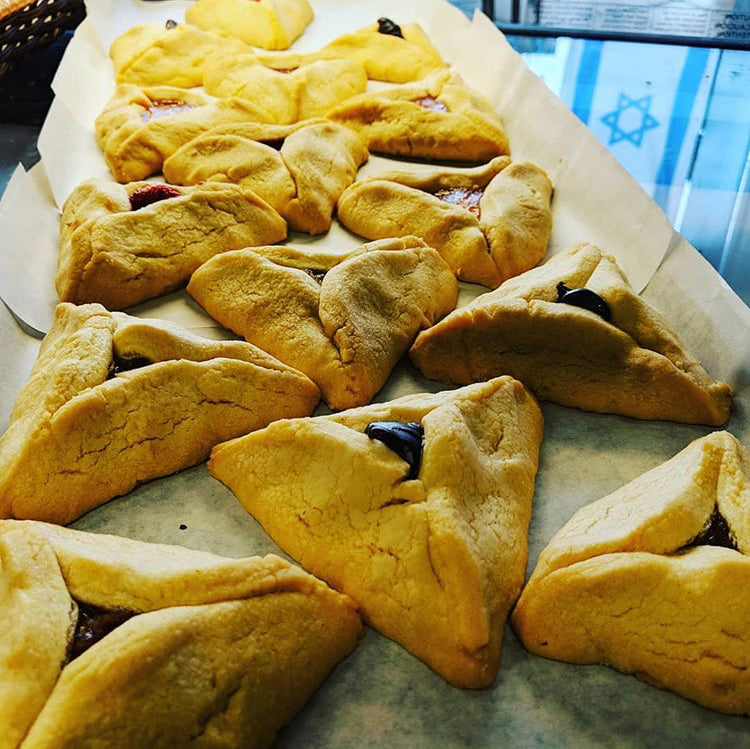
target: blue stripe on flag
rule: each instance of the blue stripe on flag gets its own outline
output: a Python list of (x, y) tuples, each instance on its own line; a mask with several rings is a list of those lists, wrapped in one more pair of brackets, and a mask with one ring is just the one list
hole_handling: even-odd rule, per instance
[(584, 124), (588, 124), (593, 99), (596, 86), (603, 46), (603, 42), (586, 40), (584, 44), (580, 62), (572, 110)]
[(675, 96), (669, 127), (656, 180), (658, 185), (671, 185), (694, 103), (706, 66), (710, 51), (709, 49), (690, 48), (687, 54)]

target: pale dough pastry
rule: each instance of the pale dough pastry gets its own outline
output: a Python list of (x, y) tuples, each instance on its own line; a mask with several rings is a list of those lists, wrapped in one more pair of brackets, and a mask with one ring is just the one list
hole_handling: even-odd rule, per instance
[(57, 306), (54, 322), (41, 347), (29, 379), (16, 400), (7, 431), (0, 438), (0, 516), (66, 523), (145, 481), (181, 470), (204, 460), (214, 444), (265, 426), (276, 419), (310, 414), (320, 398), (318, 389), (307, 377), (246, 342), (208, 340), (168, 323), (130, 317), (122, 313), (110, 313), (99, 305), (76, 306), (64, 303)]
[(35, 521), (0, 521), (0, 620), (4, 628), (0, 649), (0, 748), (5, 749), (79, 749), (91, 747), (270, 747), (278, 730), (290, 721), (335, 665), (353, 650), (362, 626), (352, 601), (276, 555), (231, 559), (179, 547), (139, 542), (113, 536), (85, 533)]
[(508, 278), (528, 270), (538, 264), (544, 256), (551, 231), (552, 220), (550, 207), (552, 186), (544, 171), (530, 163), (515, 163), (506, 157), (497, 157), (486, 165), (468, 170), (445, 169), (429, 173), (389, 172), (359, 181), (347, 189), (339, 200), (337, 216), (343, 225), (369, 240), (408, 234), (418, 236), (437, 250), (460, 279), (494, 288)]
[(208, 32), (192, 25), (168, 23), (166, 27), (156, 24), (143, 24), (133, 27), (115, 39), (110, 49), (110, 56), (114, 64), (116, 83), (129, 83), (141, 86), (155, 86), (162, 85), (187, 88), (203, 85), (204, 67), (209, 59), (218, 60), (252, 52), (252, 48), (235, 38), (219, 32)]
[(579, 664), (604, 663), (708, 707), (728, 713), (750, 714), (750, 528), (750, 454), (729, 432), (716, 432), (695, 441), (671, 459), (634, 480), (608, 496), (580, 509), (547, 545), (513, 615), (513, 626), (526, 647), (535, 654)]
[(509, 153), (509, 144), (500, 119), (489, 101), (466, 86), (458, 75), (447, 70), (437, 72), (419, 82), (359, 95), (332, 109), (326, 116), (358, 131), (366, 140), (371, 151), (392, 155), (430, 159), (480, 162)]
[(326, 120), (310, 120), (287, 126), (254, 124), (231, 125), (212, 129), (177, 150), (164, 164), (164, 175), (171, 183), (192, 185), (205, 181), (231, 181), (246, 187), (265, 200), (287, 220), (292, 230), (315, 234), (325, 233), (330, 228), (335, 205), (345, 188), (353, 182), (359, 168), (368, 158), (367, 148), (357, 134), (349, 129)]
[(552, 257), (547, 263), (509, 280), (494, 291), (481, 296), (420, 335), (411, 351), (412, 360), (428, 378), (463, 384), (483, 380), (503, 374), (513, 375), (533, 390), (539, 398), (585, 410), (643, 418), (718, 425), (727, 421), (731, 407), (731, 389), (728, 384), (714, 381), (695, 358), (690, 355), (666, 320), (634, 293), (616, 260), (594, 245), (582, 244)]
[(56, 287), (60, 300), (76, 303), (98, 302), (111, 309), (121, 309), (172, 290), (184, 284), (198, 266), (219, 252), (283, 240), (287, 233), (286, 222), (274, 209), (248, 188), (231, 184), (206, 182), (194, 187), (176, 187), (159, 183), (139, 182), (123, 185), (102, 180), (90, 180), (77, 187), (63, 206)]
[(327, 404), (335, 410), (367, 404), (385, 382), (394, 366), (420, 331), (454, 309), (457, 298), (457, 282), (436, 251), (414, 237), (375, 242), (342, 255), (301, 248), (281, 247), (256, 248), (221, 254), (199, 268), (192, 277), (187, 290), (214, 319), (275, 356), (306, 373), (320, 387)]
[(181, 146), (212, 127), (240, 122), (277, 122), (272, 103), (258, 102), (235, 98), (217, 99), (196, 91), (168, 86), (142, 87), (123, 83), (118, 86), (113, 96), (97, 118), (95, 124), (96, 138), (114, 178), (120, 182), (138, 181), (161, 171), (163, 161)]
[(342, 59), (301, 61), (298, 55), (283, 55), (275, 60), (274, 65), (263, 64), (254, 54), (215, 57), (204, 69), (203, 85), (208, 93), (220, 97), (235, 97), (243, 99), (258, 107), (263, 107), (266, 121), (285, 124), (308, 118), (324, 116), (329, 110), (348, 99), (365, 91), (367, 83), (367, 76), (363, 67), (358, 62)]
[[(305, 568), (356, 600), (369, 624), (396, 641), (458, 687), (480, 688), (493, 682), (498, 668), (505, 619), (522, 586), (527, 559), (527, 537), (542, 428), (542, 415), (533, 397), (517, 382), (507, 377), (453, 391), (414, 395), (329, 416), (276, 422), (266, 429), (214, 448), (209, 465), (210, 473), (227, 485), (273, 539)], [(365, 434), (376, 422), (401, 422), (390, 433), (406, 430), (414, 438), (389, 443)], [(408, 463), (401, 455), (401, 447), (411, 448)]]
[(248, 44), (269, 49), (286, 49), (301, 35), (313, 18), (313, 11), (307, 0), (196, 0), (187, 10), (185, 16), (187, 22), (205, 29), (218, 30), (240, 39)]

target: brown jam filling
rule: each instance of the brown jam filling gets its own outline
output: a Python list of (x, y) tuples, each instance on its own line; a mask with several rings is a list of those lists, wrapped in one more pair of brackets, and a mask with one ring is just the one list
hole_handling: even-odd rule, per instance
[(260, 141), (262, 143), (276, 150), (280, 150), (284, 143), (285, 139), (283, 138), (278, 138), (276, 139), (272, 139)]
[(142, 121), (147, 122), (181, 113), (195, 108), (195, 106), (180, 100), (154, 100), (149, 107), (145, 108), (141, 116)]
[(445, 112), (449, 111), (447, 106), (442, 102), (431, 96), (427, 96), (416, 100), (415, 101), (418, 105), (426, 109), (433, 110), (431, 111)]
[(299, 65), (294, 67), (284, 68), (279, 68), (273, 67), (272, 69), (276, 72), (284, 74), (288, 74), (293, 72), (299, 69)]
[(182, 194), (179, 189), (165, 184), (149, 184), (141, 187), (135, 190), (130, 196), (130, 200), (131, 210), (136, 211), (149, 205), (163, 200), (180, 196)]
[(447, 188), (438, 190), (434, 192), (434, 196), (447, 203), (465, 208), (479, 218), (480, 212), (480, 201), (484, 191), (482, 189), (473, 187), (456, 187), (454, 188)]
[(684, 546), (682, 550), (704, 545), (717, 546), (731, 549), (739, 551), (737, 544), (732, 536), (731, 531), (725, 518), (715, 508), (709, 527)]
[(138, 613), (137, 612), (119, 607), (108, 609), (77, 601), (78, 609), (78, 617), (72, 642), (70, 648), (69, 660), (73, 660), (79, 656), (116, 628)]
[(325, 276), (327, 271), (309, 268), (305, 268), (305, 272), (311, 277), (319, 284), (321, 284)]
[(108, 379), (110, 379), (118, 373), (138, 369), (149, 365), (153, 363), (152, 361), (144, 357), (137, 356), (123, 357), (119, 357), (115, 355), (110, 366), (110, 370)]

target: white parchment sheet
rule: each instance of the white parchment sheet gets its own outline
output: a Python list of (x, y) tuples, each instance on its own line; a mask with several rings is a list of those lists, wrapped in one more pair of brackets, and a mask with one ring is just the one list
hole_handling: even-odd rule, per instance
[[(556, 185), (553, 251), (583, 239), (595, 240), (617, 255), (643, 296), (667, 317), (712, 375), (730, 381), (737, 393), (729, 429), (750, 444), (750, 311), (689, 244), (673, 233), (661, 212), (586, 130), (523, 65), (499, 33), (480, 15), (471, 23), (441, 0), (422, 0), (410, 3), (313, 1), (317, 19), (295, 47), (310, 49), (385, 14), (400, 22), (417, 19), (467, 80), (494, 100), (506, 121), (515, 157), (530, 158), (548, 169)], [(458, 749), (465, 747), (712, 747), (747, 746), (748, 719), (721, 715), (603, 667), (572, 666), (528, 655), (508, 629), (499, 676), (492, 687), (479, 691), (456, 690), (399, 646), (368, 629), (355, 652), (332, 674), (278, 740), (281, 747)], [(40, 145), (45, 166), (15, 174), (0, 207), (0, 294), (21, 317), (38, 330), (47, 329), (55, 300), (49, 285), (54, 274), (56, 206), (79, 180), (102, 173), (103, 162), (93, 142), (92, 120), (112, 91), (112, 73), (105, 52), (114, 37), (139, 20), (181, 19), (186, 3), (91, 0), (87, 22), (77, 32), (54, 82), (58, 97), (46, 123)], [(530, 568), (547, 541), (578, 507), (600, 497), (668, 458), (709, 428), (597, 415), (544, 403), (545, 430), (530, 533)], [(200, 466), (146, 485), (89, 513), (75, 524), (77, 528), (187, 546), (234, 556), (280, 551), (226, 489)], [(22, 333), (4, 309), (0, 309), (0, 430), (28, 371), (38, 342)], [(139, 307), (138, 313), (175, 319), (214, 336), (222, 333), (181, 291)], [(404, 360), (375, 400), (444, 387), (422, 377)], [(319, 242), (334, 246), (354, 246), (359, 241), (339, 226), (323, 238), (291, 237), (290, 242)], [(394, 164), (386, 159), (373, 159), (365, 174)], [(462, 285), (461, 304), (476, 295), (478, 287)]]

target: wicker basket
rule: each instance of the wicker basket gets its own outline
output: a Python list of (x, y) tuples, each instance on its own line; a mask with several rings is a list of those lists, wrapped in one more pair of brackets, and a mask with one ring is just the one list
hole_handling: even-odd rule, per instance
[(85, 16), (84, 0), (6, 0), (0, 0), (0, 76), (7, 71), (16, 61), (55, 39), (63, 30), (75, 27)]

